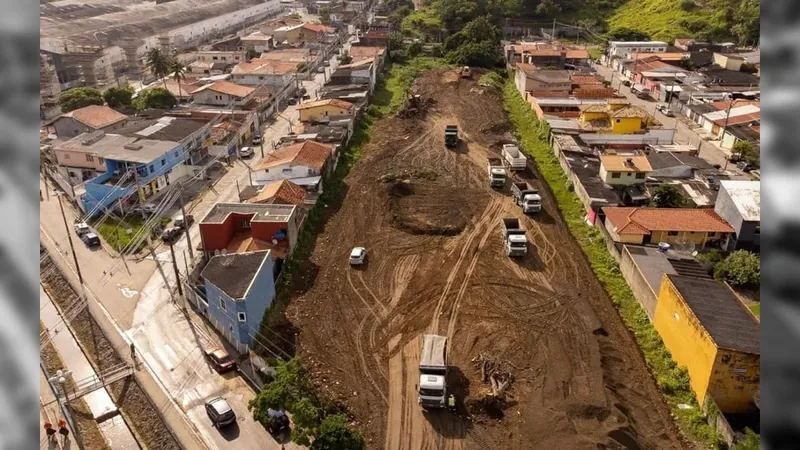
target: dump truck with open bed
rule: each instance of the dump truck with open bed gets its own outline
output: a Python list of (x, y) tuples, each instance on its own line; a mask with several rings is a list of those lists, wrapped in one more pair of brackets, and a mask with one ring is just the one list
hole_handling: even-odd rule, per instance
[(541, 197), (536, 189), (526, 182), (513, 182), (511, 188), (512, 198), (515, 204), (521, 207), (525, 214), (535, 213), (541, 211)]
[(525, 170), (527, 166), (527, 159), (516, 144), (504, 144), (501, 151), (501, 154), (506, 165), (510, 170), (515, 171)]
[(521, 228), (520, 221), (518, 218), (501, 218), (501, 234), (506, 252), (509, 257), (525, 256), (528, 252), (527, 241), (525, 230)]
[(438, 409), (445, 408), (447, 395), (446, 377), (448, 369), (447, 360), (447, 337), (437, 335), (425, 334), (423, 340), (419, 365), (418, 401), (423, 409)]
[(501, 188), (505, 186), (506, 180), (506, 171), (503, 165), (501, 160), (499, 158), (490, 157), (488, 160), (488, 173), (490, 185), (492, 187), (496, 187)]
[(458, 129), (457, 125), (447, 125), (445, 128), (445, 145), (448, 147), (453, 147), (457, 146), (459, 138), (458, 135)]

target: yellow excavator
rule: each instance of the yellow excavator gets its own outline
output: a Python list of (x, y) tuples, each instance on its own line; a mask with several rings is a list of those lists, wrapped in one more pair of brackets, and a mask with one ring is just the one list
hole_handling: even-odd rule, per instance
[(461, 68), (460, 74), (461, 78), (471, 78), (471, 70), (469, 66), (465, 66)]

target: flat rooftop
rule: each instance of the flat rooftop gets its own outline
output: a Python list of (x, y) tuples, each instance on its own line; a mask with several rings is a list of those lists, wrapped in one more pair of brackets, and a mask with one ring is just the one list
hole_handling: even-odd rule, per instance
[(244, 253), (238, 253), (216, 256), (212, 257), (201, 273), (202, 277), (213, 284), (233, 299), (241, 299), (245, 297), (257, 273), (262, 266), (264, 261), (270, 254), (269, 250)]
[(292, 205), (256, 204), (224, 203), (217, 203), (209, 212), (200, 223), (223, 223), (231, 213), (242, 214), (255, 214), (251, 221), (276, 222), (288, 222), (297, 207)]
[(760, 221), (760, 181), (730, 180), (720, 181), (721, 189), (727, 192), (742, 217), (744, 221)]
[(127, 136), (116, 134), (102, 134), (102, 132), (94, 132), (92, 133), (84, 133), (56, 146), (55, 150), (75, 151), (95, 154), (106, 159), (148, 164), (177, 147), (179, 143), (174, 141), (143, 139), (138, 136)]
[(184, 26), (262, 4), (263, 0), (177, 0), (157, 5), (153, 0), (89, 0), (81, 3), (71, 0), (58, 0), (40, 4), (40, 39), (44, 41), (51, 39), (62, 39), (83, 45), (100, 46), (118, 45), (127, 39), (142, 39)]
[[(140, 139), (136, 141), (127, 148), (122, 147), (112, 148), (105, 151), (102, 155), (105, 159), (148, 164), (171, 151), (180, 145), (178, 142), (161, 140)], [(131, 145), (137, 147), (132, 149)]]
[(131, 121), (124, 127), (114, 132), (117, 134), (134, 137), (178, 142), (190, 136), (204, 127), (208, 125), (209, 121), (200, 120), (178, 117), (164, 116), (157, 119), (146, 119)]

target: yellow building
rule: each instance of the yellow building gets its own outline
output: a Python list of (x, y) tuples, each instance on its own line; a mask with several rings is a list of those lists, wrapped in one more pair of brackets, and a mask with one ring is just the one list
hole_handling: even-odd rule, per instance
[(654, 325), (677, 364), (688, 369), (691, 387), (701, 406), (709, 395), (723, 414), (748, 413), (758, 411), (753, 399), (760, 386), (760, 327), (755, 318), (736, 297), (726, 285), (715, 280), (668, 274), (664, 274), (653, 320)]
[(354, 114), (356, 106), (346, 101), (335, 99), (327, 99), (325, 100), (313, 101), (304, 103), (298, 106), (299, 116), (300, 122), (307, 122), (322, 121), (328, 118), (335, 117), (350, 116)]
[(603, 182), (609, 185), (616, 186), (628, 186), (636, 184), (644, 184), (646, 180), (647, 174), (651, 172), (652, 168), (646, 156), (606, 155), (600, 155), (600, 168), (599, 175)]
[(605, 227), (612, 238), (615, 242), (644, 245), (664, 242), (673, 244), (678, 243), (692, 242), (699, 249), (711, 244), (725, 244), (735, 230), (712, 210), (706, 209), (680, 208), (646, 208), (624, 207), (605, 207), (601, 210), (606, 216)]
[(580, 119), (581, 124), (584, 129), (588, 130), (608, 132), (615, 134), (629, 134), (643, 132), (647, 132), (648, 124), (651, 120), (647, 112), (640, 108), (632, 105), (626, 102), (613, 100), (604, 105), (588, 105), (581, 108)]

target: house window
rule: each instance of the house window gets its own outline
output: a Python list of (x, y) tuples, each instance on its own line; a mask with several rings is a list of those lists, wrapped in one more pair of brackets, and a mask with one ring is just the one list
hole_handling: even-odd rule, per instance
[(177, 159), (179, 156), (179, 151), (176, 150), (174, 153), (174, 155)]
[(676, 231), (668, 231), (667, 234), (667, 236), (678, 236), (679, 233)]
[(754, 230), (754, 234), (756, 235), (760, 235), (760, 223), (758, 226), (757, 224)]
[(218, 57), (217, 56), (213, 56), (212, 59), (213, 60), (218, 60)]
[(636, 175), (636, 179), (645, 179), (645, 175), (647, 175), (644, 173), (637, 173)]
[(241, 322), (246, 322), (246, 313), (242, 312), (238, 312), (237, 315), (238, 321)]
[(86, 161), (91, 162), (95, 161), (94, 160), (94, 156), (90, 154), (85, 154), (86, 158)]
[(162, 159), (161, 161), (161, 165), (162, 167), (166, 165), (166, 159)]
[(152, 163), (150, 166), (149, 164), (149, 169), (150, 173), (154, 173), (155, 171), (154, 165)]
[(290, 168), (284, 168), (283, 170), (282, 168), (282, 173), (285, 174), (290, 174), (292, 173), (292, 169)]
[(611, 177), (617, 179), (621, 177), (621, 173), (619, 172), (612, 172), (611, 175)]
[(221, 60), (226, 61), (226, 57), (224, 55), (223, 57), (222, 55)]
[(222, 311), (226, 311), (226, 302), (224, 298), (225, 297), (220, 296), (219, 299), (219, 306)]
[(241, 223), (241, 227), (247, 229), (251, 227), (251, 225), (250, 220), (243, 220)]
[(98, 163), (100, 164), (104, 164), (104, 158), (100, 157), (98, 157)]
[(616, 119), (616, 123), (621, 123), (621, 119)]
[(310, 168), (308, 168), (307, 173), (309, 176), (313, 176), (314, 174), (314, 169)]
[(264, 77), (263, 76), (259, 76), (259, 80), (264, 80)]

